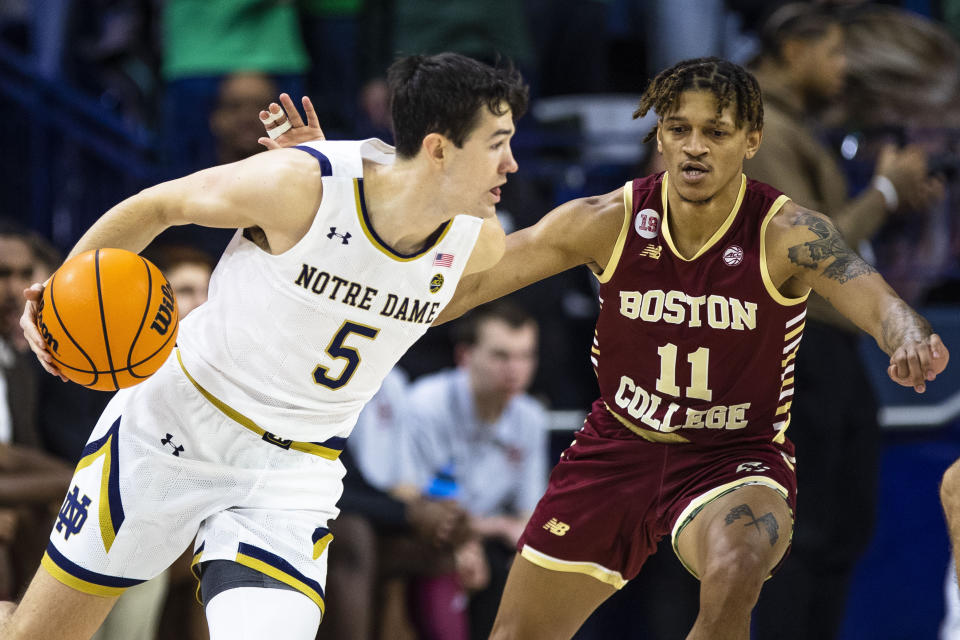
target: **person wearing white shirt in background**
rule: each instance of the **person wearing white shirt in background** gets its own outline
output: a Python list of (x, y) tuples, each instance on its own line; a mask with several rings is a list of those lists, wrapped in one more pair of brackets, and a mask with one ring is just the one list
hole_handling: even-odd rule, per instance
[(470, 637), (485, 637), (490, 631), (513, 549), (547, 482), (547, 410), (527, 393), (535, 372), (537, 361), (538, 327), (533, 317), (511, 303), (502, 301), (476, 308), (458, 327), (455, 350), (456, 368), (416, 379), (410, 391), (410, 436), (401, 474), (405, 483), (424, 489), (440, 471), (449, 471), (457, 485), (459, 502), (470, 514), (475, 541), (462, 548), (458, 555), (460, 574), (482, 572), (486, 569), (478, 565), (485, 558), (490, 576), (487, 586), (470, 595)]

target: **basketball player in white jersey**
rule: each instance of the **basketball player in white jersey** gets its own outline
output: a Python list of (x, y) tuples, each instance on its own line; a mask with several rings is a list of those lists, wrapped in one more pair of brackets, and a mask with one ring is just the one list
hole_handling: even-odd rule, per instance
[[(377, 140), (314, 143), (265, 153), (149, 188), (111, 208), (80, 240), (70, 255), (94, 248), (117, 247), (139, 252), (166, 227), (190, 223), (238, 230), (212, 275), (209, 300), (183, 320), (175, 353), (152, 378), (115, 396), (94, 428), (53, 531), (41, 566), (20, 605), (0, 608), (0, 636), (6, 639), (86, 639), (94, 632), (123, 589), (159, 574), (195, 538), (195, 566), (213, 640), (251, 638), (313, 639), (322, 616), (330, 520), (336, 516), (343, 468), (337, 459), (361, 409), (402, 354), (426, 330), (452, 296), (460, 276), (492, 266), (503, 253), (504, 235), (493, 212), (508, 174), (518, 170), (510, 146), (515, 121), (526, 108), (527, 91), (516, 71), (491, 68), (457, 54), (400, 59), (389, 71), (396, 150)], [(41, 285), (33, 285), (21, 324), (34, 352), (50, 373), (58, 373), (33, 322)]]

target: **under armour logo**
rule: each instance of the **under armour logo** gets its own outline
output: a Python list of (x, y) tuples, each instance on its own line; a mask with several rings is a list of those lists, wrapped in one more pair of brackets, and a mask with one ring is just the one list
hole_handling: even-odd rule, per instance
[(564, 536), (570, 528), (570, 525), (559, 521), (555, 518), (551, 518), (543, 527), (543, 529), (547, 530), (551, 533), (558, 536)]
[(748, 462), (739, 464), (736, 471), (737, 473), (744, 472), (761, 472), (768, 471), (770, 468), (761, 462)]
[(341, 234), (336, 231), (336, 227), (330, 227), (330, 232), (325, 236), (330, 239), (337, 237), (341, 238), (342, 244), (346, 245), (351, 237), (352, 237), (349, 231), (343, 234)]
[(168, 445), (173, 449), (172, 454), (178, 457), (181, 452), (184, 451), (184, 447), (181, 445), (177, 445), (172, 442), (172, 434), (167, 433), (165, 438), (161, 438), (161, 444)]
[(58, 516), (58, 520), (55, 527), (58, 532), (63, 532), (65, 540), (69, 539), (70, 535), (77, 533), (81, 530), (88, 516), (88, 507), (91, 501), (89, 497), (85, 495), (81, 498), (79, 495), (79, 487), (75, 485), (72, 492), (68, 493)]

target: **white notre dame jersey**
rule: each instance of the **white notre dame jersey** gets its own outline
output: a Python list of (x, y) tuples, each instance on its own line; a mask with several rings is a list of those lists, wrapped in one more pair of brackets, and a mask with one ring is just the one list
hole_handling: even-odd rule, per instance
[(227, 247), (212, 276), (208, 301), (182, 321), (178, 343), (184, 369), (209, 399), (281, 438), (321, 444), (348, 436), (363, 405), (375, 394), (382, 381), (404, 352), (424, 333), (452, 296), (478, 236), (482, 219), (461, 214), (440, 228), (427, 247), (412, 255), (397, 254), (378, 237), (367, 216), (363, 186), (363, 159), (387, 165), (394, 160), (393, 148), (376, 139), (361, 141), (323, 141), (295, 147), (316, 157), (322, 168), (323, 197), (310, 230), (295, 246), (280, 255), (269, 254), (238, 232)]

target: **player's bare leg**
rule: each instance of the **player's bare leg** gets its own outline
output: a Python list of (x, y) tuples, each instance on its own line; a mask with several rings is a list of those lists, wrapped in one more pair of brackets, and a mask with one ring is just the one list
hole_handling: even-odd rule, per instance
[(545, 569), (517, 555), (510, 570), (491, 635), (491, 640), (558, 640), (572, 637), (587, 618), (598, 606), (615, 592), (614, 587), (582, 573), (564, 572)]
[[(940, 488), (940, 497), (947, 523), (950, 540), (953, 548), (955, 559), (960, 551), (960, 459), (947, 469), (943, 476)], [(955, 571), (960, 575), (960, 558)]]
[[(41, 567), (35, 575), (22, 600), (7, 619), (0, 618), (0, 636), (5, 640), (88, 640), (99, 627), (118, 598), (91, 595), (78, 591), (59, 582)], [(4, 615), (0, 608), (0, 616)]]
[(700, 611), (687, 640), (748, 640), (751, 612), (758, 599), (763, 582), (782, 557), (789, 545), (793, 525), (789, 505), (775, 489), (760, 485), (746, 485), (727, 494), (706, 505), (679, 535), (678, 548), (683, 560), (700, 576)]

